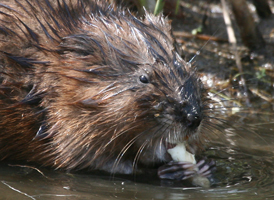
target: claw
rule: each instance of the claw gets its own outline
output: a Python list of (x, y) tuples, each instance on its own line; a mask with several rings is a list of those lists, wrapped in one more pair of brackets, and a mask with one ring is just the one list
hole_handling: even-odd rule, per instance
[(199, 170), (196, 172), (200, 175), (206, 177), (210, 176), (212, 173), (212, 172), (216, 170), (216, 165), (215, 161), (211, 160), (210, 162), (206, 162), (205, 160), (202, 160), (198, 162), (197, 165), (197, 166)]
[(204, 160), (202, 160), (195, 164), (188, 162), (178, 162), (172, 161), (158, 168), (158, 177), (162, 179), (177, 180), (185, 180), (195, 176), (207, 177), (211, 175), (212, 171), (216, 170), (215, 166), (215, 162), (213, 161), (207, 162)]
[(184, 180), (189, 178), (193, 176), (196, 172), (197, 171), (193, 170), (195, 166), (194, 164), (187, 162), (176, 162), (172, 161), (162, 166), (158, 169), (158, 174), (159, 178), (163, 179), (178, 180)]

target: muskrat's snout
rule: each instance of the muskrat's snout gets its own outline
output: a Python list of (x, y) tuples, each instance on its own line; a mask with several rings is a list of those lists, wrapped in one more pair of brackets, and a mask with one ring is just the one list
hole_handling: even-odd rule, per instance
[(197, 103), (193, 104), (194, 103), (188, 100), (184, 100), (186, 101), (182, 101), (175, 110), (174, 112), (175, 116), (175, 121), (176, 121), (183, 124), (186, 127), (190, 129), (194, 129), (198, 128), (201, 122), (203, 117), (201, 112), (201, 108)]
[(197, 78), (191, 76), (179, 87), (180, 91), (179, 92), (181, 100), (178, 105), (176, 110), (175, 111), (175, 120), (183, 124), (188, 128), (194, 130), (198, 128), (203, 118), (202, 110), (201, 97), (200, 91), (196, 89), (201, 87), (197, 87)]
[(187, 121), (186, 125), (190, 128), (195, 128), (199, 127), (201, 120), (201, 119), (200, 115), (187, 114)]
[[(187, 128), (194, 129), (198, 128), (201, 122), (202, 118), (202, 116), (200, 110), (199, 112), (200, 108), (198, 108), (199, 110), (187, 102), (186, 103), (184, 102), (180, 109), (179, 109), (175, 112), (176, 118), (174, 119), (184, 124)], [(184, 105), (185, 104), (187, 105)]]

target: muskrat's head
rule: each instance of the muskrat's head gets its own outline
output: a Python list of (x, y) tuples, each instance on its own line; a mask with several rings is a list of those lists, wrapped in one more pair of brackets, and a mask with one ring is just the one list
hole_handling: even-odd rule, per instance
[(51, 149), (49, 154), (54, 157), (55, 167), (78, 168), (89, 167), (127, 173), (133, 170), (126, 167), (114, 169), (116, 165), (130, 162), (129, 167), (135, 162), (146, 165), (168, 161), (166, 154), (167, 145), (178, 142), (189, 141), (194, 144), (199, 142), (204, 122), (205, 92), (202, 85), (195, 72), (176, 52), (170, 26), (166, 19), (161, 16), (157, 17), (147, 14), (143, 20), (138, 19), (126, 11), (107, 8), (103, 9), (99, 6), (81, 7), (70, 11), (66, 6), (59, 6), (58, 12), (51, 7), (45, 12), (43, 17), (38, 17), (41, 32), (45, 33), (44, 40), (39, 40), (40, 50), (44, 51), (43, 60), (50, 59), (50, 64), (36, 69), (40, 78), (36, 81), (37, 89), (46, 93), (41, 105), (46, 107), (45, 134), (50, 140)]
[[(169, 144), (190, 140), (199, 142), (200, 131), (204, 117), (204, 97), (205, 93), (202, 84), (195, 73), (179, 55), (174, 48), (174, 42), (170, 32), (170, 26), (166, 19), (149, 15), (142, 21), (127, 13), (125, 14), (119, 13), (119, 15), (92, 15), (87, 21), (83, 20), (83, 30), (79, 33), (64, 37), (60, 46), (67, 71), (63, 72), (67, 77), (62, 84), (62, 94), (55, 101), (59, 110), (59, 102), (65, 102), (64, 116), (64, 131), (55, 134), (58, 144), (66, 142), (59, 154), (66, 154), (63, 150), (72, 151), (70, 155), (81, 154), (73, 162), (82, 163), (86, 166), (92, 165), (99, 160), (98, 165), (105, 165), (109, 160), (116, 159), (117, 164), (130, 158), (145, 164), (150, 164), (167, 161), (166, 149)], [(53, 128), (60, 120), (60, 112), (57, 119), (53, 119)], [(68, 99), (72, 99), (69, 104)]]

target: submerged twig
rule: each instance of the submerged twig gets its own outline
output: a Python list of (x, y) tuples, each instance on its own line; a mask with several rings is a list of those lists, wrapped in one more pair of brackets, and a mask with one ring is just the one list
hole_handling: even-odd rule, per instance
[(34, 200), (35, 200), (37, 199), (29, 195), (28, 194), (21, 191), (11, 186), (7, 183), (5, 181), (1, 181), (2, 183), (14, 191), (26, 196)]
[(9, 164), (9, 166), (14, 167), (18, 167), (27, 168), (34, 169), (35, 170), (43, 176), (48, 179), (53, 180), (53, 179), (46, 176), (46, 174), (45, 176), (43, 172), (36, 168), (31, 166), (23, 165), (15, 165)]

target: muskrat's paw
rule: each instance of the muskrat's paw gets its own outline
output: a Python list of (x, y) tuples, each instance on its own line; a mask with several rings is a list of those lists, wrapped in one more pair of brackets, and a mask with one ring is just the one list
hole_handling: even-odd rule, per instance
[(216, 165), (214, 160), (209, 161), (202, 160), (195, 164), (188, 162), (178, 162), (172, 161), (158, 168), (158, 177), (161, 179), (180, 180), (184, 180), (192, 177), (196, 175), (203, 177), (207, 177), (211, 175), (216, 169)]
[(203, 160), (200, 160), (196, 165), (197, 169), (198, 167), (197, 174), (201, 176), (206, 177), (210, 176), (215, 170), (216, 172), (216, 164), (214, 160), (207, 161)]
[(194, 170), (193, 169), (195, 168), (195, 164), (189, 163), (191, 162), (178, 162), (172, 161), (158, 168), (158, 177), (161, 179), (179, 180), (183, 180), (187, 179), (191, 177), (196, 173), (198, 173)]

